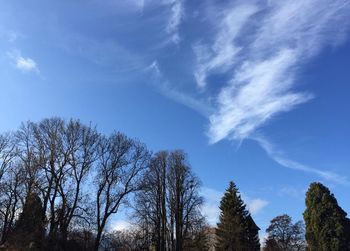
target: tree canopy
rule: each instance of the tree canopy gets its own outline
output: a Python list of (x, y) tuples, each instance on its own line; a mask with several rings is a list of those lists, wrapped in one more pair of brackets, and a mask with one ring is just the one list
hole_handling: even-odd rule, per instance
[(306, 225), (306, 238), (308, 245), (308, 250), (313, 251), (333, 251), (350, 250), (349, 241), (350, 237), (349, 224), (349, 219), (346, 218), (346, 213), (338, 204), (336, 199), (329, 189), (320, 183), (312, 183), (309, 188), (306, 194), (306, 209), (304, 213), (304, 218)]
[(268, 237), (266, 241), (264, 250), (266, 251), (270, 250), (281, 251), (301, 251), (306, 249), (306, 245), (304, 237), (304, 226), (302, 221), (299, 221), (293, 224), (290, 216), (283, 214), (272, 219), (270, 224), (266, 231), (268, 235)]

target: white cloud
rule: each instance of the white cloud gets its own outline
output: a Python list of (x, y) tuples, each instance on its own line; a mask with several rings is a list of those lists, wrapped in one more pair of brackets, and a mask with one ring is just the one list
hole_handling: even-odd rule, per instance
[(254, 136), (252, 139), (259, 143), (259, 144), (272, 159), (282, 166), (293, 169), (301, 171), (315, 174), (324, 179), (328, 181), (334, 182), (338, 184), (349, 184), (349, 182), (346, 177), (340, 175), (330, 171), (327, 171), (314, 168), (286, 158), (282, 152), (275, 149), (275, 147), (268, 141), (264, 138), (260, 136)]
[(230, 78), (222, 88), (216, 82), (215, 85), (219, 90), (216, 98), (216, 110), (211, 114), (208, 135), (212, 144), (226, 138), (241, 140), (246, 138), (276, 115), (288, 111), (312, 98), (311, 94), (293, 91), (300, 66), (312, 57), (318, 54), (325, 46), (338, 44), (343, 41), (350, 24), (349, 18), (350, 2), (345, 0), (324, 0), (320, 1), (312, 0), (289, 0), (287, 1), (268, 1), (265, 5), (256, 1), (246, 1), (232, 5), (230, 9), (222, 11), (218, 16), (214, 25), (217, 29), (213, 42), (200, 42), (193, 47), (197, 60), (197, 65), (194, 73), (198, 86), (203, 87), (214, 83), (207, 83), (207, 77), (212, 73), (223, 73)]
[(16, 67), (21, 70), (24, 71), (33, 71), (37, 70), (37, 66), (35, 61), (32, 59), (28, 57), (26, 58), (22, 57), (18, 57), (16, 60)]
[[(345, 40), (350, 24), (350, 2), (345, 0), (287, 0), (282, 2), (274, 0), (263, 3), (251, 0), (235, 2), (227, 8), (216, 9), (212, 24), (215, 31), (211, 38), (206, 40), (202, 38), (191, 46), (197, 59), (193, 74), (200, 89), (199, 95), (192, 95), (175, 88), (163, 75), (156, 60), (149, 67), (158, 79), (158, 88), (164, 95), (197, 111), (209, 119), (209, 125), (207, 133), (211, 144), (225, 139), (241, 141), (252, 137), (256, 131), (264, 126), (278, 115), (289, 111), (313, 98), (313, 93), (297, 91), (298, 79), (302, 66), (322, 51), (325, 47), (336, 46)], [(347, 183), (346, 178), (329, 171), (316, 169), (268, 151), (265, 144), (265, 149), (269, 156), (282, 166), (316, 174), (324, 179), (334, 181), (338, 183)], [(163, 0), (172, 7), (177, 6), (172, 12), (174, 21), (169, 22), (168, 32), (177, 32), (183, 16), (183, 9), (178, 6), (182, 2), (175, 0)], [(216, 83), (214, 78), (209, 78), (215, 74), (221, 74), (220, 83)], [(212, 212), (214, 207), (208, 206), (208, 211)], [(259, 144), (263, 146), (261, 140)]]
[(245, 198), (245, 200), (247, 204), (248, 209), (250, 212), (250, 213), (254, 215), (259, 213), (262, 209), (266, 207), (269, 203), (268, 201), (258, 198), (251, 199), (247, 198)]
[(150, 65), (145, 68), (145, 71), (151, 72), (149, 73), (156, 75), (154, 76), (158, 78), (162, 77), (162, 74), (160, 70), (159, 65), (157, 61), (158, 60), (154, 60)]
[(164, 3), (170, 7), (170, 14), (166, 27), (166, 31), (170, 36), (172, 42), (176, 44), (178, 44), (179, 43), (181, 39), (179, 33), (179, 27), (184, 17), (184, 9), (183, 5), (182, 0), (165, 0)]
[(298, 104), (308, 101), (313, 96), (309, 94), (297, 93), (289, 92), (293, 80), (289, 73), (289, 69), (294, 63), (296, 59), (293, 51), (286, 49), (271, 59), (252, 63), (248, 62), (241, 67), (228, 86), (224, 87), (220, 92), (218, 99), (218, 111), (210, 116), (210, 121), (211, 125), (208, 134), (212, 143), (215, 143), (225, 138), (229, 137), (236, 140), (241, 140), (246, 138), (257, 129), (277, 114), (291, 109)]
[(203, 187), (201, 191), (201, 194), (204, 198), (204, 203), (202, 207), (202, 212), (208, 222), (211, 226), (215, 226), (217, 223), (219, 219), (220, 210), (219, 209), (220, 200), (224, 193), (218, 191), (210, 188), (204, 187)]
[[(202, 187), (201, 194), (204, 198), (204, 204), (202, 207), (202, 212), (210, 225), (215, 226), (219, 219), (220, 210), (219, 207), (220, 201), (224, 193), (207, 187)], [(241, 193), (242, 198), (247, 206), (247, 208), (252, 215), (256, 215), (260, 213), (269, 203), (265, 200), (260, 198), (254, 198), (250, 197), (243, 193)]]
[(19, 51), (15, 50), (12, 51), (7, 53), (7, 54), (11, 60), (12, 60), (15, 66), (15, 67), (23, 72), (34, 72), (39, 73), (39, 70), (35, 61), (31, 58), (27, 57), (23, 57)]
[(243, 5), (222, 13), (223, 18), (218, 25), (217, 29), (219, 30), (214, 42), (211, 46), (206, 45), (202, 43), (196, 43), (193, 47), (197, 60), (197, 66), (194, 74), (197, 82), (198, 86), (202, 88), (206, 86), (206, 77), (213, 71), (224, 71), (230, 69), (234, 62), (234, 58), (236, 55), (242, 48), (234, 44), (234, 42), (237, 37), (250, 17), (257, 11), (257, 7), (254, 5)]

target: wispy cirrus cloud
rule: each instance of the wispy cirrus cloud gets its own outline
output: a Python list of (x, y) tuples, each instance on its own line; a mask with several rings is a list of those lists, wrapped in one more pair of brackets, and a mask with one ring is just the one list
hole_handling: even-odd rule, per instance
[(330, 171), (322, 170), (314, 168), (292, 160), (284, 156), (283, 152), (276, 150), (276, 148), (271, 142), (260, 136), (255, 136), (251, 138), (258, 142), (258, 143), (272, 159), (282, 166), (292, 169), (315, 174), (325, 180), (335, 183), (345, 185), (349, 185), (349, 181), (346, 177)]
[(229, 70), (235, 62), (235, 57), (242, 49), (242, 47), (235, 44), (234, 41), (237, 37), (251, 16), (257, 12), (258, 8), (254, 5), (247, 5), (245, 4), (221, 13), (221, 19), (218, 24), (213, 25), (218, 31), (214, 40), (211, 46), (202, 42), (196, 43), (193, 47), (193, 49), (197, 59), (197, 66), (194, 75), (199, 87), (204, 88), (207, 84), (206, 78), (211, 73), (215, 71), (223, 72)]
[(173, 43), (177, 44), (180, 42), (181, 38), (179, 34), (179, 27), (183, 18), (184, 18), (184, 9), (182, 0), (164, 0), (164, 2), (170, 9), (170, 14), (167, 23), (166, 28), (166, 32), (170, 35), (170, 39)]
[[(200, 40), (192, 47), (197, 60), (194, 74), (197, 84), (201, 91), (210, 96), (215, 100), (212, 105), (214, 111), (209, 115), (209, 127), (207, 134), (211, 144), (225, 139), (241, 141), (248, 138), (252, 138), (257, 129), (261, 128), (279, 114), (289, 111), (301, 104), (309, 101), (314, 97), (312, 93), (297, 91), (298, 77), (303, 65), (316, 56), (326, 47), (334, 47), (345, 41), (350, 25), (350, 2), (345, 0), (308, 0), (268, 1), (264, 3), (252, 0), (248, 1), (236, 2), (220, 12), (214, 20), (213, 27), (217, 30), (212, 40)], [(329, 181), (344, 184), (348, 182), (345, 178), (333, 172), (316, 169), (289, 159), (275, 151), (274, 147), (266, 139), (254, 138), (263, 148), (269, 156), (282, 166), (315, 174)], [(226, 80), (215, 84), (211, 75), (224, 75)], [(216, 91), (213, 96), (213, 87)]]
[[(236, 2), (226, 8), (222, 8), (216, 15), (212, 24), (214, 32), (213, 38), (206, 39), (202, 38), (193, 43), (192, 47), (196, 60), (193, 74), (202, 95), (207, 97), (201, 100), (215, 102), (198, 102), (197, 95), (188, 95), (173, 88), (168, 81), (163, 81), (160, 88), (165, 95), (201, 113), (209, 119), (209, 127), (207, 133), (210, 143), (215, 143), (225, 139), (241, 141), (248, 138), (256, 140), (265, 150), (268, 155), (282, 166), (297, 170), (315, 174), (329, 181), (343, 184), (347, 183), (347, 179), (333, 172), (313, 168), (278, 154), (267, 140), (252, 138), (257, 129), (261, 128), (278, 115), (289, 111), (301, 104), (314, 98), (313, 93), (297, 91), (298, 78), (304, 64), (320, 53), (324, 48), (337, 46), (344, 41), (350, 26), (350, 2), (343, 0), (321, 0), (275, 1), (262, 2), (251, 0), (252, 1)], [(157, 63), (151, 65), (154, 71), (163, 78)], [(215, 83), (216, 78), (209, 78), (218, 75), (224, 76), (226, 80)]]
[(256, 63), (247, 62), (242, 66), (234, 77), (229, 85), (221, 89), (218, 98), (218, 108), (216, 112), (210, 116), (210, 128), (208, 134), (211, 142), (215, 143), (227, 137), (236, 140), (241, 140), (249, 137), (254, 131), (279, 113), (289, 111), (297, 105), (307, 101), (312, 98), (312, 95), (307, 93), (299, 93), (291, 92), (290, 89), (293, 83), (293, 78), (290, 67), (293, 67), (295, 56), (292, 51), (287, 49), (272, 58)]
[(162, 0), (158, 1), (152, 0), (132, 0), (128, 3), (135, 7), (135, 9), (142, 12), (148, 7), (154, 5), (159, 5), (164, 7), (164, 11), (162, 17), (165, 21), (165, 27), (163, 31), (167, 34), (168, 41), (165, 43), (171, 42), (177, 44), (182, 40), (180, 35), (179, 28), (184, 18), (184, 5), (183, 0)]
[(16, 50), (14, 50), (7, 53), (8, 56), (11, 60), (15, 67), (23, 72), (34, 72), (39, 73), (39, 70), (36, 62), (31, 58), (22, 56), (20, 51)]
[[(194, 46), (194, 51), (197, 58), (197, 65), (194, 73), (198, 86), (202, 88), (211, 85), (216, 85), (219, 89), (215, 104), (216, 110), (210, 117), (210, 123), (208, 134), (211, 144), (226, 138), (241, 140), (247, 138), (258, 128), (262, 126), (278, 114), (291, 110), (300, 104), (308, 101), (312, 98), (312, 94), (294, 91), (300, 66), (316, 55), (326, 46), (334, 46), (343, 41), (350, 24), (349, 18), (350, 2), (343, 0), (332, 1), (324, 0), (320, 2), (315, 0), (297, 1), (289, 1), (269, 1), (265, 4), (257, 1), (246, 1), (232, 4), (227, 10), (222, 11), (216, 24), (217, 31), (212, 42), (206, 43), (202, 41)], [(208, 83), (208, 77), (213, 73), (225, 74), (229, 79), (222, 87), (217, 84)]]
[(160, 91), (166, 97), (184, 105), (196, 111), (202, 115), (208, 117), (212, 111), (212, 107), (208, 106), (206, 102), (190, 95), (190, 94), (186, 93), (182, 90), (179, 90), (165, 78), (161, 70), (158, 62), (155, 60), (143, 70), (153, 76), (154, 82), (156, 89)]

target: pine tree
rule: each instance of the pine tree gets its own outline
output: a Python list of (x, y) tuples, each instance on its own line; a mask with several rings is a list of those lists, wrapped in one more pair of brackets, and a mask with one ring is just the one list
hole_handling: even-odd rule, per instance
[(40, 197), (34, 193), (30, 193), (27, 197), (24, 205), (23, 210), (19, 217), (18, 221), (17, 221), (12, 234), (10, 238), (10, 246), (18, 250), (41, 250), (44, 232), (44, 225), (42, 217), (43, 213), (42, 203)]
[(248, 212), (236, 186), (233, 182), (230, 182), (229, 186), (221, 201), (220, 206), (221, 213), (217, 227), (217, 241), (216, 250), (221, 251), (249, 251), (260, 250), (260, 247), (258, 235), (258, 228)]
[(329, 189), (320, 183), (312, 183), (309, 188), (308, 192), (306, 194), (306, 209), (304, 213), (304, 218), (306, 225), (306, 238), (309, 251), (335, 251), (350, 250), (349, 243), (349, 221), (346, 217), (346, 214), (338, 204), (336, 199), (333, 194), (330, 193)]

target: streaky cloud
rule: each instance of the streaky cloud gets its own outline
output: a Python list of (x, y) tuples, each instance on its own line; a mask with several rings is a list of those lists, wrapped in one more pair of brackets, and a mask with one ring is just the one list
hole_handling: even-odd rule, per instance
[(171, 40), (174, 44), (178, 44), (181, 40), (181, 39), (179, 32), (179, 27), (184, 17), (184, 8), (182, 0), (163, 0), (163, 1), (170, 9), (170, 13), (166, 26), (166, 31), (169, 35)]
[[(249, 136), (276, 116), (312, 99), (313, 94), (293, 90), (298, 82), (298, 75), (301, 70), (301, 66), (317, 55), (327, 46), (337, 46), (345, 39), (350, 23), (349, 18), (350, 2), (343, 0), (324, 0), (320, 1), (312, 0), (290, 1), (269, 1), (265, 4), (257, 1), (247, 1), (235, 3), (227, 10), (223, 10), (213, 25), (217, 30), (212, 41), (201, 41), (194, 45), (193, 49), (197, 59), (197, 65), (193, 74), (199, 87), (214, 86), (220, 90), (216, 96), (215, 111), (211, 114), (208, 135), (211, 144), (224, 139), (243, 140)], [(230, 78), (223, 86), (208, 82), (208, 77), (213, 73), (222, 73)]]
[(186, 106), (202, 115), (207, 118), (213, 110), (208, 104), (208, 103), (202, 100), (192, 96), (189, 94), (179, 90), (175, 88), (175, 87), (169, 80), (165, 78), (160, 69), (158, 62), (155, 60), (148, 66), (143, 70), (153, 75), (154, 83), (155, 88), (168, 98)]
[(211, 47), (200, 42), (193, 45), (193, 49), (197, 59), (197, 66), (194, 75), (199, 87), (203, 88), (207, 85), (206, 80), (207, 77), (211, 72), (216, 71), (222, 72), (229, 69), (235, 61), (236, 54), (241, 51), (241, 47), (234, 44), (234, 42), (237, 37), (250, 17), (257, 12), (258, 8), (254, 5), (245, 4), (229, 10), (230, 11), (225, 11), (221, 14), (222, 18), (217, 26), (218, 32)]
[(269, 157), (279, 164), (284, 167), (301, 171), (309, 173), (312, 173), (317, 175), (323, 179), (337, 184), (346, 185), (350, 184), (346, 177), (330, 171), (317, 169), (303, 164), (295, 161), (291, 160), (284, 156), (283, 152), (276, 150), (276, 147), (264, 137), (255, 135), (251, 139), (256, 141), (264, 150), (267, 153)]
[(309, 93), (295, 93), (289, 91), (293, 83), (293, 79), (288, 72), (295, 60), (295, 56), (293, 52), (289, 50), (284, 50), (271, 59), (260, 62), (247, 63), (240, 68), (238, 73), (234, 77), (229, 85), (221, 89), (218, 98), (218, 104), (217, 111), (210, 116), (210, 126), (208, 134), (211, 143), (215, 143), (227, 137), (236, 140), (241, 140), (246, 138), (258, 128), (268, 121), (274, 116), (282, 112), (289, 111), (297, 105), (309, 101), (313, 96)]

